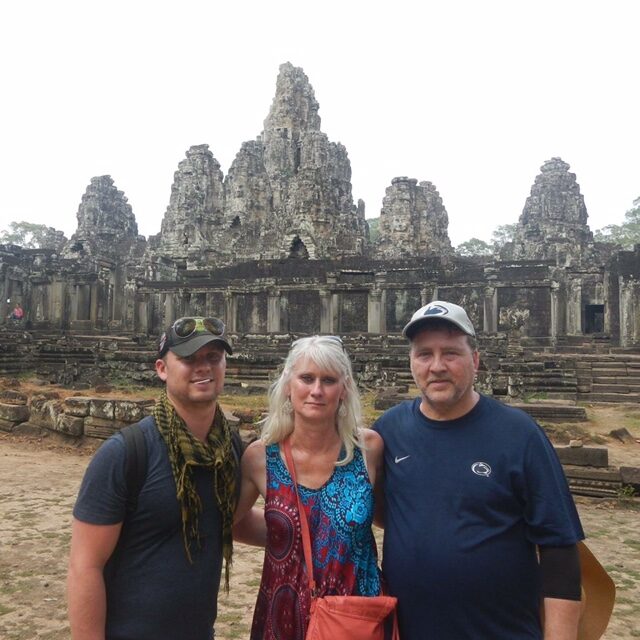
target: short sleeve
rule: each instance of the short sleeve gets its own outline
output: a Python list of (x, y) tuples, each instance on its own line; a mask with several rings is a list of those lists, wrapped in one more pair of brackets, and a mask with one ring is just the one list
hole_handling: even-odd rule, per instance
[(585, 537), (574, 502), (563, 470), (553, 446), (540, 427), (536, 424), (536, 429), (530, 434), (525, 452), (524, 467), (524, 486), (525, 518), (527, 525), (528, 538), (535, 544), (543, 546), (565, 546), (574, 544)]
[(90, 462), (84, 475), (73, 511), (74, 517), (81, 521), (92, 524), (103, 525), (116, 524), (124, 520), (126, 509), (127, 491), (124, 475), (126, 451), (123, 438), (119, 434), (110, 438), (102, 444)]

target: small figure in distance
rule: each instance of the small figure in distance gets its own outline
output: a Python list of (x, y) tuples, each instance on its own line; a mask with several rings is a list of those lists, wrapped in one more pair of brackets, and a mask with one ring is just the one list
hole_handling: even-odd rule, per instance
[(18, 322), (22, 321), (24, 317), (24, 311), (20, 303), (16, 303), (11, 313), (7, 317), (12, 320)]

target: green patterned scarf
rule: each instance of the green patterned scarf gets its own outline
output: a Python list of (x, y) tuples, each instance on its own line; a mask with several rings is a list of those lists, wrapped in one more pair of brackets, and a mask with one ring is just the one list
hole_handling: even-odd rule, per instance
[(236, 462), (233, 452), (230, 428), (219, 406), (216, 406), (213, 422), (205, 444), (194, 437), (167, 398), (166, 391), (163, 391), (154, 408), (153, 414), (157, 426), (168, 448), (170, 462), (177, 489), (177, 497), (181, 505), (184, 545), (189, 562), (192, 563), (191, 548), (194, 543), (200, 546), (198, 519), (202, 507), (200, 498), (196, 490), (191, 467), (200, 466), (212, 469), (214, 477), (214, 492), (222, 517), (222, 533), (223, 555), (225, 563), (225, 592), (229, 591), (229, 577), (233, 551), (232, 532), (233, 516), (236, 504)]

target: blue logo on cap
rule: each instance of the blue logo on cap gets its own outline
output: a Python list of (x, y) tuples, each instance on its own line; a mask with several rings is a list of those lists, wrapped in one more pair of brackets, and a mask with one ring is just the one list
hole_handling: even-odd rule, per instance
[(424, 311), (423, 316), (443, 316), (448, 314), (448, 309), (445, 308), (439, 305), (431, 305)]

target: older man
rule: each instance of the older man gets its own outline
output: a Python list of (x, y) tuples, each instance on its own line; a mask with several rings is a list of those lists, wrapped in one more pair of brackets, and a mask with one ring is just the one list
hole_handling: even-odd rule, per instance
[(127, 483), (126, 463), (127, 449), (122, 434), (116, 434), (101, 446), (87, 469), (74, 510), (68, 583), (69, 616), (73, 640), (105, 639), (168, 640), (211, 640), (217, 609), (217, 598), (223, 561), (227, 567), (226, 584), (232, 552), (232, 524), (239, 479), (238, 453), (234, 450), (231, 432), (217, 401), (224, 384), (227, 354), (233, 353), (222, 322), (215, 318), (179, 318), (161, 337), (155, 372), (166, 385), (151, 416), (139, 422), (145, 440), (147, 474), (134, 510), (129, 509), (131, 488)]
[[(543, 431), (527, 414), (479, 394), (473, 387), (479, 361), (474, 328), (463, 307), (437, 300), (417, 310), (402, 332), (410, 342), (410, 367), (421, 396), (390, 409), (373, 425), (385, 441), (385, 525), (383, 567), (391, 594), (399, 597), (399, 621), (402, 640), (522, 640), (526, 639), (575, 640), (579, 621), (581, 586), (577, 542), (585, 537), (559, 461)], [(541, 604), (544, 611), (544, 630), (541, 624)]]

